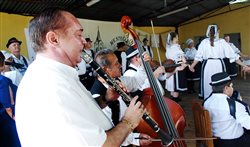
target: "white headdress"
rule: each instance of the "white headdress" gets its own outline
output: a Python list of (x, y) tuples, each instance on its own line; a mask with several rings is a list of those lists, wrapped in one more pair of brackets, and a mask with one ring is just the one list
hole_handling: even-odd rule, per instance
[(172, 32), (168, 33), (166, 42), (166, 46), (167, 48), (172, 45), (171, 37), (170, 33)]
[(189, 39), (187, 39), (185, 43), (186, 43), (187, 46), (194, 42), (190, 37)]
[(216, 39), (217, 38), (219, 37), (218, 26), (216, 25), (209, 25), (207, 29), (206, 36), (209, 37), (210, 37), (210, 31), (211, 27), (214, 27), (215, 31), (214, 29), (215, 33), (214, 35)]

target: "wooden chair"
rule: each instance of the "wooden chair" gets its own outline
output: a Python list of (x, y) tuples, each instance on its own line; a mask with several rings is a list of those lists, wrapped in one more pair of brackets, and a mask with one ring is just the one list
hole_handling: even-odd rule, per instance
[[(194, 119), (195, 129), (195, 133), (196, 137), (206, 138), (207, 137), (212, 137), (212, 132), (210, 116), (208, 110), (205, 110), (201, 104), (201, 103), (194, 100), (192, 102), (192, 110)], [(197, 140), (196, 143), (196, 147), (213, 147), (213, 140)]]

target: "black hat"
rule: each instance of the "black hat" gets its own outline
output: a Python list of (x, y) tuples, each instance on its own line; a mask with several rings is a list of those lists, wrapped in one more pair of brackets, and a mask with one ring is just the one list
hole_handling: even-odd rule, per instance
[(134, 49), (133, 47), (129, 47), (126, 51), (126, 53), (127, 57), (125, 58), (129, 59), (135, 56), (139, 53), (138, 49)]
[(120, 48), (126, 45), (124, 42), (118, 42), (117, 44), (117, 48)]
[(212, 76), (211, 79), (212, 80), (210, 84), (212, 86), (217, 86), (225, 84), (231, 81), (231, 79), (227, 73), (225, 72), (220, 72), (222, 73), (217, 73)]
[(148, 41), (148, 40), (149, 39), (145, 38), (144, 37), (143, 42)]
[(93, 41), (89, 38), (85, 38), (86, 42), (91, 42)]
[(9, 39), (6, 45), (7, 49), (9, 46), (9, 45), (15, 42), (19, 43), (20, 46), (21, 44), (23, 42), (18, 40), (14, 37), (13, 37)]

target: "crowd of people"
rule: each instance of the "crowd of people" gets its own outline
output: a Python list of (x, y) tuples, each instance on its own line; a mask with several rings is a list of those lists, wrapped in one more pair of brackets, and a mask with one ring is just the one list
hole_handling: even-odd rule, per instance
[[(143, 90), (151, 87), (142, 60), (149, 63), (154, 56), (152, 48), (148, 44), (148, 39), (144, 37), (142, 47), (144, 51), (142, 59), (138, 50), (128, 46), (123, 42), (117, 43), (117, 50), (104, 49), (95, 53), (92, 49), (92, 40), (83, 36), (84, 28), (73, 14), (67, 11), (56, 8), (51, 8), (43, 11), (32, 19), (29, 24), (29, 32), (32, 45), (36, 53), (36, 58), (31, 65), (27, 58), (20, 54), (22, 41), (14, 37), (10, 38), (6, 45), (8, 51), (0, 51), (0, 116), (0, 145), (17, 147), (22, 146), (26, 147), (41, 146), (75, 146), (106, 146), (149, 145), (152, 141), (151, 135), (133, 131), (139, 124), (145, 111), (145, 107), (140, 100)], [(202, 41), (196, 50), (194, 40), (190, 39), (186, 40), (186, 47), (183, 51), (179, 44), (178, 33), (170, 32), (167, 37), (166, 52), (166, 58), (173, 60), (175, 64), (181, 64), (173, 72), (167, 73), (162, 65), (152, 71), (162, 96), (166, 90), (170, 93), (171, 99), (177, 103), (181, 101), (179, 93), (184, 92), (195, 93), (195, 81), (200, 81), (199, 97), (204, 99), (204, 107), (210, 112), (212, 123), (213, 135), (218, 137), (214, 144), (219, 147), (226, 147), (238, 145), (245, 146), (249, 145), (250, 116), (246, 105), (231, 98), (233, 92), (232, 81), (237, 75), (236, 64), (240, 65), (244, 71), (250, 72), (250, 68), (242, 63), (240, 58), (246, 59), (250, 58), (243, 54), (231, 43), (228, 35), (223, 39), (219, 39), (219, 29), (217, 25), (209, 25), (206, 34), (207, 38)], [(90, 63), (86, 63), (83, 59), (84, 54), (88, 54), (111, 78), (115, 79), (121, 88), (133, 97), (130, 102), (125, 101), (107, 82), (95, 72)], [(160, 80), (166, 80), (164, 88)], [(230, 109), (232, 104), (234, 111)]]

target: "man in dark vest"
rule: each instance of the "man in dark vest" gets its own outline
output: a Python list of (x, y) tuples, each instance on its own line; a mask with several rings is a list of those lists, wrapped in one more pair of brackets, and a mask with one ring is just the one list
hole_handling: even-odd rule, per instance
[[(102, 78), (98, 78), (91, 89), (92, 96), (93, 96), (108, 118), (112, 121), (114, 125), (117, 125), (121, 120), (127, 108), (126, 104), (120, 96), (114, 97), (107, 99), (107, 93), (108, 95), (110, 89), (106, 82)], [(124, 84), (120, 84), (125, 91), (126, 87), (128, 91), (132, 91), (137, 90), (139, 86), (136, 78), (134, 77), (127, 77), (121, 76), (121, 64), (119, 63), (117, 58), (113, 51), (106, 49), (97, 52), (95, 60), (104, 70), (110, 77), (114, 78), (123, 83)], [(123, 143), (122, 145), (126, 146), (130, 144), (136, 145), (138, 146), (143, 145), (147, 145), (151, 143), (151, 137), (145, 134), (141, 133), (131, 133)], [(139, 138), (137, 137), (147, 138), (145, 139), (136, 139), (134, 138)]]
[(149, 39), (145, 38), (143, 40), (143, 47), (144, 51), (148, 52), (148, 54), (149, 54), (152, 59), (153, 57), (153, 52), (151, 48), (148, 44), (148, 40)]
[[(80, 80), (82, 84), (86, 87), (87, 90), (90, 90), (94, 82), (95, 78), (94, 72), (92, 67), (88, 64), (84, 64), (86, 65), (86, 70), (85, 74), (79, 75)], [(87, 53), (89, 55), (94, 59), (95, 55), (94, 51), (90, 48), (92, 48), (92, 42), (90, 38), (85, 38), (86, 42), (86, 43), (84, 47), (83, 52)], [(77, 67), (80, 69), (83, 67)]]
[(127, 67), (126, 53), (125, 52), (128, 47), (125, 43), (126, 42), (121, 42), (117, 43), (117, 50), (114, 51), (114, 53), (118, 59), (118, 62), (122, 65), (121, 70), (122, 68), (122, 73), (124, 73)]

